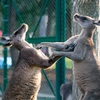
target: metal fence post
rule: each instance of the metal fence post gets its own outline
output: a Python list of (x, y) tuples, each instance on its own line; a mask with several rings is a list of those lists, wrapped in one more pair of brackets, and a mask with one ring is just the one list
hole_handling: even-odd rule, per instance
[[(8, 35), (8, 17), (9, 13), (8, 15), (9, 4), (9, 0), (4, 0), (4, 20), (3, 31), (3, 35), (6, 36)], [(5, 91), (8, 81), (7, 74), (7, 48), (4, 48), (3, 53), (4, 56), (3, 69), (4, 67), (3, 72), (4, 70), (3, 75), (3, 80), (4, 78), (3, 83), (3, 91)]]
[[(56, 41), (61, 42), (61, 41), (65, 41), (66, 37), (66, 0), (56, 0)], [(65, 83), (65, 69), (66, 71), (65, 66), (65, 58), (63, 58), (57, 62), (56, 71), (56, 98), (57, 100), (61, 100), (60, 91), (60, 87), (62, 83)]]

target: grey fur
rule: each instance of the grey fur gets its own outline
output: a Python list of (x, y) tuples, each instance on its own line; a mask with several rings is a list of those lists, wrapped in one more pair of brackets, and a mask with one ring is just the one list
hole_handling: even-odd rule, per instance
[[(60, 88), (60, 94), (62, 98), (62, 100), (68, 100), (71, 95), (72, 97), (72, 83), (64, 83), (66, 84), (62, 84)], [(72, 100), (72, 99), (71, 98), (71, 100)]]
[(62, 50), (66, 48), (69, 45), (73, 43), (74, 44), (76, 44), (76, 46), (74, 50), (74, 52), (69, 52), (57, 51), (53, 52), (53, 55), (51, 56), (64, 56), (69, 58), (73, 60), (74, 62), (74, 74), (75, 80), (79, 88), (82, 93), (82, 97), (81, 95), (80, 100), (100, 100), (100, 61), (99, 61), (94, 48), (93, 37), (96, 25), (100, 25), (100, 21), (98, 21), (88, 16), (83, 16), (75, 13), (74, 18), (79, 24), (82, 28), (82, 30), (80, 34), (72, 37), (66, 41), (62, 43), (42, 43), (39, 45), (44, 45), (56, 48)]

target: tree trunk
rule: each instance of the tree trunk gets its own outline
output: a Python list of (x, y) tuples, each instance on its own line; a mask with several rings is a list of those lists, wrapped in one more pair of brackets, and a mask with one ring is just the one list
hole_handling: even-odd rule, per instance
[(49, 2), (47, 10), (48, 19), (46, 32), (46, 36), (51, 36), (55, 34), (52, 34), (52, 30), (53, 26), (52, 28), (53, 22), (53, 14), (55, 6), (55, 0), (53, 0), (49, 1)]
[[(90, 16), (96, 18), (98, 17), (98, 9), (99, 5), (98, 7), (99, 1), (100, 0), (73, 0), (72, 17), (76, 12), (83, 15), (85, 15)], [(73, 99), (71, 100), (79, 100), (79, 98), (81, 94), (81, 92), (80, 92), (74, 79), (74, 72), (73, 74)], [(76, 22), (72, 22), (72, 35), (75, 35), (80, 33), (81, 29), (81, 28)], [(96, 41), (94, 41), (95, 43), (96, 44), (97, 44), (97, 40), (96, 36), (97, 38), (97, 35), (94, 35), (94, 40), (95, 40), (95, 37), (96, 39)], [(96, 45), (94, 46), (97, 48), (96, 46), (98, 45)]]
[[(15, 31), (16, 25), (16, 12), (15, 12), (12, 4), (10, 0), (9, 13), (9, 35), (10, 35)], [(18, 55), (18, 50), (14, 47), (13, 46), (10, 48), (10, 52), (12, 60), (12, 67), (11, 65), (12, 69), (15, 65), (17, 61), (18, 57), (19, 53)]]
[[(42, 37), (46, 37), (46, 31), (47, 27), (48, 17), (47, 15), (43, 15), (41, 21), (40, 20), (39, 31), (39, 36)], [(49, 54), (45, 51), (48, 51), (46, 49), (48, 48), (44, 47), (43, 46), (42, 50), (45, 54)]]

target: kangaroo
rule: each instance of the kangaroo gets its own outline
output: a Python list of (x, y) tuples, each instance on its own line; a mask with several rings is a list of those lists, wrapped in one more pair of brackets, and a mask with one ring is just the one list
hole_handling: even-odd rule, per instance
[[(94, 46), (93, 37), (96, 26), (96, 25), (100, 26), (100, 21), (98, 20), (96, 20), (88, 16), (83, 16), (75, 13), (74, 18), (78, 24), (82, 27), (82, 30), (80, 34), (78, 35), (73, 36), (66, 41), (62, 43), (57, 42), (53, 43), (45, 43), (45, 42), (40, 44), (41, 48), (42, 46), (43, 45), (53, 47), (62, 51), (54, 51), (52, 55), (53, 56), (64, 56), (69, 58), (73, 60), (74, 68), (73, 73), (74, 71), (74, 74), (75, 80), (79, 88), (82, 93), (82, 94), (79, 100), (100, 100), (100, 61), (99, 61), (95, 51)], [(76, 46), (73, 52), (64, 52), (63, 49), (68, 47), (69, 45), (70, 44), (75, 44)]]
[(62, 100), (72, 100), (72, 83), (64, 83), (66, 84), (62, 84), (60, 88), (60, 94), (62, 98)]
[(2, 43), (2, 45), (6, 47), (11, 46), (13, 45), (15, 48), (19, 50), (19, 57), (16, 65), (14, 69), (12, 74), (11, 79), (10, 79), (5, 92), (3, 96), (2, 100), (37, 100), (37, 95), (40, 88), (41, 82), (41, 69), (46, 69), (48, 68), (61, 57), (56, 58), (58, 57), (52, 58), (52, 59), (48, 57), (41, 51), (34, 48), (27, 42), (25, 40), (26, 33), (28, 29), (28, 25), (26, 24), (22, 24), (17, 30), (13, 32), (13, 34), (7, 37), (0, 37), (0, 43)]

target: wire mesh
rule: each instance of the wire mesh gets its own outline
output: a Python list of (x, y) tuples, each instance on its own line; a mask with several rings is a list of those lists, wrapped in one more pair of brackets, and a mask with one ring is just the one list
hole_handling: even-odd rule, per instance
[[(14, 26), (18, 27), (20, 23), (24, 23), (23, 22), (28, 24), (29, 26), (28, 37), (32, 38), (33, 37), (38, 37), (43, 36), (41, 37), (45, 36), (43, 37), (48, 36), (54, 36), (55, 34), (55, 0), (51, 1), (52, 0), (37, 0), (31, 1), (33, 0), (26, 1), (28, 0), (23, 1), (23, 0), (22, 1), (18, 0), (11, 0), (11, 3), (14, 9), (14, 12), (11, 8), (10, 13), (14, 14), (13, 15), (13, 18), (15, 18), (16, 24), (15, 23), (11, 21), (10, 23), (13, 23)], [(12, 16), (8, 17), (11, 19), (12, 19)]]
[[(8, 34), (12, 34), (14, 30), (18, 28), (22, 23), (26, 23), (29, 25), (29, 29), (27, 33), (27, 39), (32, 39), (35, 45), (34, 38), (43, 37), (55, 36), (56, 30), (55, 32), (56, 18), (55, 20), (56, 13), (55, 15), (56, 9), (56, 0), (10, 0), (9, 3), (9, 29)], [(73, 14), (77, 12), (83, 15), (88, 15), (97, 19), (99, 18), (99, 11), (100, 7), (99, 4), (100, 0), (66, 0), (66, 21), (66, 35), (67, 39), (73, 35), (77, 34), (80, 32), (81, 28), (74, 22), (72, 22), (73, 20)], [(43, 74), (42, 81), (42, 82), (38, 97), (38, 100), (46, 100), (48, 97), (48, 100), (53, 99), (51, 100), (55, 100), (55, 97), (50, 88)], [(52, 69), (48, 70), (46, 70), (46, 73), (49, 79), (54, 90), (55, 93), (56, 91), (55, 86), (56, 88), (55, 79), (55, 65)], [(65, 60), (66, 64), (66, 80), (68, 81), (72, 81), (72, 62), (68, 59)], [(3, 28), (3, 17), (4, 11), (3, 6), (3, 2), (4, 1), (0, 0), (0, 30), (4, 29)], [(2, 92), (3, 78), (3, 73), (1, 68), (0, 71), (0, 82), (1, 90)], [(12, 72), (9, 69), (8, 76), (10, 78)], [(97, 41), (97, 39), (98, 35), (94, 37), (94, 41)], [(95, 45), (99, 45), (97, 44), (99, 43), (95, 42)], [(1, 46), (0, 49), (1, 50), (2, 50)], [(0, 93), (2, 94), (1, 91)], [(47, 98), (45, 97), (48, 96)], [(38, 41), (40, 41), (39, 39)], [(1, 54), (0, 56), (2, 56)], [(50, 99), (49, 97), (50, 95)]]

